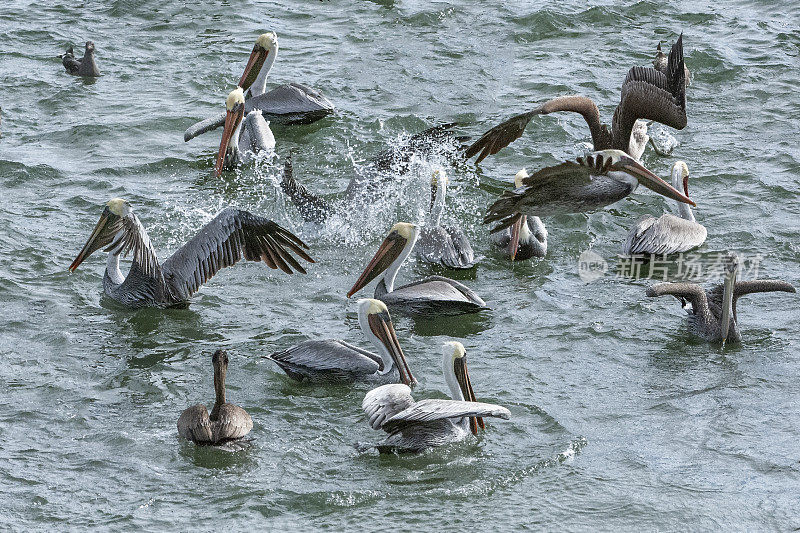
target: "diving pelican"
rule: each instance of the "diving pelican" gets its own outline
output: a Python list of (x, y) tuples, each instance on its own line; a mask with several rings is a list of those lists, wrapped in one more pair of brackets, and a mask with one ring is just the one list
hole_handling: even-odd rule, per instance
[[(670, 254), (684, 252), (701, 245), (706, 239), (707, 231), (704, 226), (696, 222), (691, 209), (687, 204), (676, 201), (678, 216), (666, 213), (657, 219), (649, 215), (642, 217), (630, 231), (622, 251), (623, 255), (644, 254)], [(678, 160), (672, 167), (672, 183), (676, 189), (682, 186), (685, 194), (688, 198), (688, 184), (689, 172), (686, 163)]]
[(362, 408), (368, 416), (370, 426), (375, 430), (384, 430), (390, 435), (376, 447), (382, 453), (402, 452), (409, 453), (420, 453), (430, 448), (466, 439), (471, 434), (478, 435), (478, 427), (485, 429), (483, 418), (489, 416), (507, 419), (511, 416), (507, 408), (491, 404), (477, 402), (467, 370), (465, 349), (460, 342), (445, 342), (443, 348), (443, 368), (445, 380), (450, 389), (452, 400), (427, 399), (416, 402), (411, 395), (410, 387), (403, 384), (383, 385), (367, 393), (362, 403)]
[[(264, 154), (275, 154), (275, 139), (268, 123), (258, 111), (251, 111), (245, 116), (245, 102), (242, 89), (238, 87), (228, 95), (226, 102), (226, 116), (224, 129), (215, 166), (215, 176), (219, 177), (223, 170), (235, 168), (239, 164), (247, 165), (258, 156)], [(240, 136), (244, 129), (244, 135)]]
[(419, 236), (419, 227), (413, 224), (400, 222), (395, 224), (368, 265), (348, 293), (347, 298), (351, 296), (375, 278), (380, 276), (380, 281), (375, 288), (374, 297), (382, 301), (393, 308), (412, 314), (437, 314), (456, 315), (476, 312), (489, 309), (480, 297), (463, 284), (442, 276), (432, 276), (419, 281), (395, 288), (394, 283), (398, 270), (412, 251)]
[[(515, 116), (488, 131), (467, 149), (465, 154), (468, 159), (478, 153), (476, 163), (480, 163), (486, 156), (494, 154), (520, 137), (528, 124), (534, 116), (563, 111), (577, 112), (583, 116), (589, 127), (595, 151), (614, 149), (624, 151), (636, 159), (640, 158), (647, 143), (646, 125), (638, 119), (652, 120), (677, 129), (683, 129), (687, 124), (683, 49), (681, 35), (670, 52), (666, 75), (652, 68), (634, 67), (629, 70), (621, 89), (621, 98), (613, 116), (611, 131), (600, 123), (599, 109), (591, 99), (581, 96), (569, 96), (552, 99), (534, 110)], [(635, 127), (640, 130), (636, 138), (631, 135)], [(640, 132), (644, 127), (645, 133)]]
[[(490, 240), (493, 245), (503, 250), (513, 262), (517, 259), (524, 260), (533, 257), (545, 257), (547, 250), (547, 239), (548, 235), (545, 225), (538, 216), (531, 216), (529, 220), (527, 215), (522, 215), (508, 228), (490, 234)], [(515, 176), (515, 188), (523, 187), (523, 180), (529, 177), (526, 169), (522, 169)]]
[(216, 399), (210, 415), (205, 405), (197, 404), (183, 411), (178, 420), (177, 424), (178, 432), (180, 436), (197, 444), (216, 445), (244, 437), (251, 431), (253, 424), (251, 417), (244, 409), (226, 401), (225, 379), (229, 360), (227, 354), (224, 350), (218, 350), (211, 356), (214, 369), (214, 384)]
[(65, 53), (60, 56), (63, 65), (68, 73), (76, 76), (89, 77), (96, 77), (100, 76), (100, 72), (95, 60), (95, 44), (91, 41), (87, 41), (85, 45), (85, 55), (81, 58), (75, 58), (72, 45), (67, 49)]
[[(265, 262), (271, 269), (279, 268), (290, 275), (293, 270), (306, 273), (291, 252), (307, 261), (314, 262), (303, 249), (307, 247), (299, 238), (273, 221), (239, 209), (227, 208), (220, 213), (187, 243), (161, 264), (143, 226), (127, 201), (116, 197), (108, 202), (95, 228), (85, 245), (69, 268), (71, 273), (95, 251), (104, 248), (108, 255), (103, 284), (105, 294), (117, 302), (129, 307), (185, 307), (194, 293), (221, 268), (232, 266), (242, 259)], [(132, 253), (132, 263), (128, 275), (124, 276), (120, 270), (120, 257)]]
[[(796, 292), (795, 288), (787, 282), (779, 280), (763, 280), (737, 281), (740, 265), (739, 258), (733, 253), (727, 258), (724, 282), (707, 291), (695, 283), (658, 283), (648, 288), (646, 293), (648, 297), (656, 297), (666, 295), (672, 295), (680, 301), (689, 315), (688, 320), (689, 331), (706, 340), (714, 342), (741, 342), (741, 337), (737, 324), (737, 315), (736, 304), (739, 297), (750, 293), (783, 291), (792, 293)], [(687, 302), (691, 304), (691, 309), (688, 309)]]
[[(245, 115), (254, 110), (260, 111), (264, 118), (279, 124), (306, 124), (314, 122), (334, 112), (334, 106), (321, 92), (299, 83), (283, 84), (266, 93), (266, 79), (277, 57), (278, 45), (277, 35), (273, 32), (259, 35), (238, 84), (246, 93)], [(218, 116), (194, 124), (185, 131), (184, 140), (188, 141), (199, 135), (222, 126), (225, 121), (225, 116)]]
[(375, 347), (379, 355), (367, 351), (340, 340), (327, 340), (307, 341), (288, 349), (265, 357), (273, 361), (292, 378), (299, 381), (307, 380), (318, 381), (364, 381), (384, 383), (402, 383), (408, 385), (416, 383), (397, 338), (387, 307), (383, 302), (373, 299), (359, 299), (358, 304), (359, 324), (364, 335)]
[(418, 258), (426, 262), (436, 265), (454, 269), (469, 269), (474, 267), (476, 263), (473, 250), (465, 233), (460, 228), (451, 226), (441, 226), (441, 219), (445, 204), (445, 198), (448, 179), (444, 171), (440, 169), (433, 172), (431, 183), (431, 200), (430, 207), (425, 224), (421, 229), (415, 249)]
[(619, 150), (603, 150), (577, 158), (577, 162), (568, 161), (555, 166), (545, 168), (521, 180), (521, 186), (513, 190), (507, 190), (490, 206), (484, 223), (499, 222), (492, 232), (503, 231), (525, 214), (544, 216), (565, 213), (587, 212), (606, 206), (624, 198), (634, 191), (640, 183), (663, 196), (695, 206), (693, 201), (650, 171), (630, 156)]

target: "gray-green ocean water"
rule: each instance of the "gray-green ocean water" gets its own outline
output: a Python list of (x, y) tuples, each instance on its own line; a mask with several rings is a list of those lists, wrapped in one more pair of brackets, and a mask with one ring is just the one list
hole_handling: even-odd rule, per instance
[[(691, 171), (690, 192), (710, 235), (698, 254), (710, 261), (717, 253), (737, 249), (746, 259), (761, 254), (759, 274), (800, 284), (798, 209), (800, 165), (800, 8), (794, 2), (498, 2), (348, 1), (230, 2), (11, 2), (0, 6), (0, 104), (3, 110), (0, 144), (0, 525), (13, 529), (202, 530), (228, 528), (411, 530), (569, 530), (794, 529), (800, 526), (800, 374), (798, 298), (788, 294), (752, 295), (739, 303), (743, 345), (722, 347), (686, 338), (684, 313), (674, 299), (648, 300), (643, 293), (651, 280), (618, 276), (615, 258), (629, 228), (642, 213), (659, 214), (670, 204), (645, 189), (599, 213), (549, 218), (550, 248), (547, 258), (511, 265), (491, 252), (480, 219), (487, 204), (522, 165), (532, 170), (581, 154), (589, 137), (581, 117), (564, 114), (534, 120), (524, 137), (481, 165), (452, 169), (448, 219), (462, 223), (485, 260), (466, 280), (494, 309), (481, 317), (428, 321), (394, 317), (399, 337), (418, 379), (416, 397), (446, 397), (439, 356), (443, 340), (461, 339), (470, 353), (470, 372), (478, 398), (510, 407), (512, 420), (491, 422), (481, 438), (418, 457), (385, 457), (357, 451), (354, 445), (383, 438), (368, 427), (359, 408), (366, 387), (295, 385), (262, 356), (306, 339), (334, 337), (364, 346), (353, 301), (344, 296), (392, 222), (423, 220), (430, 173), (441, 161), (424, 160), (390, 186), (389, 200), (321, 229), (303, 224), (277, 188), (282, 160), (213, 179), (212, 166), (220, 131), (183, 143), (185, 127), (220, 110), (260, 32), (275, 30), (282, 46), (267, 86), (298, 80), (322, 90), (337, 106), (337, 114), (307, 127), (274, 127), (280, 157), (293, 151), (298, 179), (324, 193), (339, 192), (370, 155), (440, 121), (462, 121), (461, 133), (477, 135), (508, 116), (557, 95), (580, 93), (593, 97), (608, 121), (628, 67), (649, 64), (656, 42), (684, 36), (687, 64), (692, 71), (687, 129), (670, 133), (679, 143), (671, 159), (646, 152), (644, 163), (664, 177), (675, 160), (686, 160)], [(70, 276), (66, 269), (85, 241), (107, 200), (118, 195), (131, 201), (163, 259), (222, 208), (233, 205), (271, 216), (300, 233), (318, 261), (305, 276), (287, 276), (254, 263), (220, 272), (194, 299), (188, 310), (124, 310), (102, 298), (103, 253), (96, 254)], [(210, 353), (222, 346), (231, 354), (228, 399), (249, 410), (256, 424), (246, 448), (236, 453), (180, 442), (174, 426), (182, 408), (213, 399)], [(102, 77), (90, 82), (66, 75), (57, 56), (69, 43), (81, 50), (86, 39), (95, 40)], [(578, 256), (588, 248), (610, 261), (609, 273), (590, 284), (578, 277)], [(430, 272), (412, 262), (401, 274), (401, 282)]]

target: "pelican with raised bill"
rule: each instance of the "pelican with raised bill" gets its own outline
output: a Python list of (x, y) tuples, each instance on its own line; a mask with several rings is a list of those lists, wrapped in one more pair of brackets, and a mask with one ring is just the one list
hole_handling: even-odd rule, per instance
[[(306, 124), (314, 122), (332, 113), (335, 109), (332, 103), (320, 92), (303, 84), (295, 83), (283, 84), (266, 93), (266, 80), (277, 56), (278, 48), (278, 37), (273, 31), (259, 36), (256, 41), (238, 85), (246, 92), (245, 115), (255, 110), (260, 112), (266, 119), (279, 124)], [(219, 116), (198, 122), (187, 129), (183, 138), (187, 142), (197, 136), (222, 126), (225, 121), (225, 116)]]
[[(304, 250), (308, 248), (298, 237), (271, 220), (234, 208), (225, 209), (206, 225), (188, 242), (161, 264), (144, 227), (128, 202), (116, 197), (107, 203), (95, 228), (85, 245), (68, 269), (73, 273), (82, 262), (97, 250), (104, 249), (108, 254), (103, 284), (105, 294), (119, 303), (131, 307), (186, 307), (193, 294), (221, 268), (232, 266), (241, 260), (262, 261), (274, 269), (278, 268), (291, 275), (293, 271), (306, 272), (292, 253), (313, 264), (313, 260)], [(132, 253), (132, 262), (127, 277), (120, 271), (120, 258)]]
[(435, 315), (455, 315), (478, 312), (489, 309), (481, 298), (466, 286), (454, 280), (440, 276), (433, 276), (395, 288), (394, 283), (400, 267), (413, 250), (419, 235), (419, 227), (413, 224), (400, 222), (394, 225), (374, 256), (346, 296), (350, 297), (376, 278), (380, 279), (375, 289), (374, 297), (384, 302), (393, 309), (412, 314)]
[(411, 395), (411, 388), (402, 384), (383, 385), (367, 393), (362, 403), (362, 408), (367, 415), (372, 429), (388, 432), (388, 437), (375, 447), (382, 453), (420, 453), (428, 449), (463, 440), (470, 435), (478, 436), (478, 428), (485, 429), (484, 417), (510, 418), (510, 413), (507, 408), (492, 404), (477, 402), (467, 369), (465, 348), (460, 342), (445, 342), (443, 348), (443, 369), (445, 380), (450, 389), (452, 400), (434, 399), (415, 401)]
[(576, 162), (568, 161), (555, 166), (545, 168), (527, 177), (523, 177), (517, 189), (505, 191), (490, 207), (484, 219), (485, 223), (498, 222), (492, 233), (502, 231), (518, 221), (525, 214), (544, 216), (567, 213), (589, 212), (616, 202), (628, 196), (641, 184), (668, 198), (694, 206), (694, 202), (678, 190), (654, 174), (633, 158), (620, 150), (604, 150), (577, 158)]
[(210, 414), (204, 404), (197, 404), (185, 410), (180, 416), (177, 423), (178, 432), (180, 436), (197, 444), (206, 445), (218, 445), (243, 438), (251, 431), (253, 424), (251, 417), (244, 409), (226, 401), (226, 391), (225, 382), (229, 361), (227, 353), (223, 350), (217, 350), (212, 357), (214, 372), (215, 403)]
[(420, 235), (415, 250), (419, 259), (438, 266), (454, 269), (471, 269), (476, 265), (475, 254), (467, 237), (461, 228), (453, 226), (441, 226), (441, 220), (445, 205), (446, 189), (449, 181), (444, 170), (439, 169), (433, 172), (431, 183), (431, 197), (430, 206), (425, 225), (421, 228)]
[(251, 111), (245, 117), (245, 102), (242, 89), (238, 87), (228, 95), (226, 102), (226, 119), (215, 166), (215, 176), (219, 177), (223, 170), (230, 170), (239, 165), (244, 165), (248, 164), (258, 157), (273, 154), (275, 150), (275, 139), (268, 123), (258, 111)]
[(670, 51), (665, 74), (653, 68), (635, 67), (630, 69), (622, 85), (620, 101), (613, 116), (611, 131), (601, 122), (598, 107), (591, 99), (583, 96), (569, 96), (555, 98), (532, 110), (513, 117), (488, 131), (467, 149), (465, 154), (467, 158), (477, 155), (476, 164), (520, 138), (533, 117), (563, 111), (577, 112), (583, 116), (589, 127), (595, 151), (614, 149), (623, 151), (637, 160), (641, 158), (649, 138), (646, 134), (645, 120), (652, 120), (677, 129), (683, 129), (687, 123), (683, 48), (681, 35)]
[(75, 59), (73, 47), (71, 46), (67, 49), (65, 53), (60, 56), (63, 65), (68, 73), (72, 75), (86, 77), (96, 77), (100, 76), (100, 72), (95, 60), (95, 44), (91, 41), (85, 42), (85, 53), (83, 57)]
[(726, 271), (724, 281), (711, 289), (705, 290), (697, 284), (685, 282), (675, 283), (658, 283), (648, 288), (646, 293), (648, 297), (655, 297), (670, 295), (678, 299), (688, 314), (688, 330), (695, 335), (712, 342), (741, 342), (741, 336), (737, 322), (737, 300), (746, 294), (778, 291), (796, 293), (795, 289), (790, 283), (780, 280), (755, 280), (737, 281), (740, 268), (740, 261), (737, 255), (731, 253), (726, 260)]
[(359, 381), (412, 384), (416, 382), (412, 374), (395, 332), (388, 309), (383, 302), (373, 299), (360, 299), (358, 303), (359, 324), (364, 335), (376, 347), (377, 355), (340, 340), (323, 340), (307, 341), (286, 350), (274, 353), (265, 357), (273, 361), (290, 377), (299, 381)]
[[(508, 228), (490, 234), (490, 241), (495, 247), (499, 248), (509, 257), (511, 261), (528, 259), (532, 257), (545, 257), (547, 250), (547, 230), (544, 224), (538, 216), (529, 216), (523, 214)], [(529, 176), (526, 169), (522, 169), (515, 176), (515, 188), (523, 187), (523, 180)]]
[[(662, 255), (685, 252), (701, 245), (706, 241), (707, 231), (704, 226), (696, 222), (692, 209), (685, 203), (676, 201), (678, 216), (666, 213), (657, 219), (649, 215), (642, 217), (631, 229), (622, 250), (623, 255), (648, 254)], [(677, 161), (672, 168), (672, 181), (675, 188), (683, 187), (684, 194), (688, 197), (688, 186), (689, 170), (684, 161)]]

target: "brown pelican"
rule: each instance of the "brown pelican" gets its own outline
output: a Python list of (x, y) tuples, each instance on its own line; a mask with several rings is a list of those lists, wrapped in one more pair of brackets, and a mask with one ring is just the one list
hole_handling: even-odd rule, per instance
[(560, 97), (549, 101), (534, 110), (515, 116), (488, 131), (465, 151), (467, 159), (479, 153), (476, 163), (495, 153), (520, 137), (533, 117), (560, 111), (571, 111), (581, 114), (589, 126), (595, 151), (613, 149), (624, 151), (638, 160), (647, 142), (639, 131), (638, 138), (631, 139), (635, 127), (647, 129), (642, 122), (636, 123), (640, 119), (652, 120), (680, 130), (687, 124), (686, 109), (684, 62), (681, 36), (671, 50), (666, 75), (652, 68), (634, 67), (629, 70), (621, 89), (621, 98), (613, 116), (611, 131), (605, 125), (601, 125), (599, 111), (595, 103), (587, 97), (579, 96)]
[(213, 355), (212, 359), (214, 370), (214, 384), (216, 399), (210, 415), (205, 405), (197, 404), (183, 411), (177, 422), (178, 432), (180, 436), (197, 444), (216, 445), (242, 438), (250, 432), (253, 426), (252, 418), (244, 409), (226, 401), (225, 379), (229, 360), (227, 354), (224, 350), (217, 350)]
[[(649, 215), (642, 217), (630, 231), (622, 251), (623, 255), (644, 254), (670, 254), (684, 252), (701, 245), (706, 240), (707, 232), (704, 226), (696, 222), (691, 209), (686, 203), (676, 202), (677, 206), (678, 216), (666, 213), (657, 219)], [(672, 168), (672, 183), (676, 189), (682, 186), (685, 194), (688, 198), (688, 181), (689, 173), (687, 165), (682, 161), (677, 161)]]
[(568, 161), (555, 166), (545, 168), (528, 177), (521, 178), (522, 187), (506, 191), (491, 205), (483, 222), (488, 223), (500, 221), (493, 231), (502, 231), (514, 223), (524, 214), (535, 214), (541, 216), (564, 213), (587, 212), (613, 203), (627, 196), (635, 190), (640, 183), (663, 196), (695, 206), (692, 200), (651, 172), (630, 156), (619, 150), (604, 150), (577, 158), (577, 162)]
[[(524, 260), (533, 257), (545, 257), (547, 250), (547, 238), (548, 234), (545, 225), (538, 216), (531, 216), (529, 220), (527, 215), (522, 215), (508, 228), (490, 234), (491, 243), (504, 251), (513, 262), (517, 259)], [(522, 169), (515, 176), (515, 188), (523, 187), (523, 180), (529, 177), (526, 169)]]
[[(669, 66), (668, 57), (661, 49), (661, 44), (665, 41), (660, 41), (657, 46), (657, 51), (653, 63), (653, 67), (658, 71), (667, 76)], [(689, 69), (684, 64), (685, 82), (686, 86), (691, 85), (691, 75)]]
[[(254, 110), (260, 111), (265, 118), (280, 124), (305, 124), (314, 122), (334, 112), (334, 105), (319, 91), (298, 83), (284, 84), (266, 93), (266, 79), (277, 56), (278, 48), (277, 36), (273, 31), (260, 35), (257, 39), (238, 85), (247, 93), (245, 112), (247, 114)], [(184, 138), (187, 142), (200, 134), (216, 129), (224, 124), (225, 116), (219, 116), (196, 123), (186, 130)]]
[[(739, 297), (750, 293), (783, 291), (794, 293), (796, 289), (787, 282), (779, 280), (763, 280), (737, 281), (740, 263), (737, 256), (732, 254), (727, 258), (725, 279), (722, 283), (709, 290), (705, 290), (699, 285), (692, 283), (659, 283), (648, 288), (646, 294), (650, 297), (669, 295), (676, 297), (683, 305), (689, 315), (688, 320), (689, 329), (693, 334), (713, 342), (741, 342), (741, 337), (737, 324), (736, 304)], [(688, 309), (687, 302), (691, 304), (691, 309)]]
[(370, 425), (373, 429), (386, 431), (389, 435), (377, 448), (381, 453), (394, 452), (419, 453), (431, 448), (462, 440), (470, 434), (478, 435), (478, 427), (485, 429), (483, 418), (489, 416), (507, 419), (511, 416), (507, 408), (496, 405), (477, 402), (467, 370), (465, 350), (461, 342), (445, 342), (443, 349), (443, 368), (445, 380), (450, 388), (452, 400), (428, 399), (417, 402), (412, 398), (410, 386), (399, 384), (383, 385), (367, 393), (362, 403), (362, 408), (368, 416)]
[[(275, 153), (275, 139), (268, 123), (258, 111), (252, 111), (245, 116), (245, 102), (242, 89), (238, 87), (228, 95), (226, 102), (226, 119), (215, 167), (215, 176), (219, 177), (223, 170), (235, 168), (238, 164), (248, 164), (259, 155)], [(244, 135), (239, 136), (244, 129)]]
[(375, 288), (374, 297), (397, 309), (414, 314), (445, 314), (454, 315), (477, 312), (488, 308), (483, 300), (466, 286), (451, 279), (440, 276), (432, 276), (425, 279), (395, 288), (394, 283), (399, 268), (412, 251), (419, 235), (419, 227), (413, 224), (400, 222), (394, 225), (376, 253), (361, 275), (347, 294), (350, 297), (374, 279), (380, 276), (380, 281)]
[(387, 307), (383, 302), (373, 299), (359, 299), (358, 304), (359, 323), (364, 335), (375, 347), (379, 355), (364, 350), (340, 340), (307, 341), (286, 350), (265, 356), (279, 365), (290, 377), (299, 381), (307, 380), (318, 381), (362, 381), (411, 384), (416, 383), (397, 338)]
[[(271, 220), (234, 208), (226, 208), (187, 243), (161, 264), (143, 226), (127, 201), (117, 198), (108, 202), (95, 228), (85, 245), (69, 268), (71, 273), (92, 253), (102, 248), (109, 253), (103, 283), (105, 294), (121, 304), (131, 307), (185, 307), (193, 293), (220, 269), (233, 265), (243, 258), (252, 261), (264, 261), (271, 269), (279, 268), (290, 275), (293, 270), (306, 273), (291, 252), (307, 261), (314, 262), (303, 249), (307, 247), (298, 237)], [(127, 277), (120, 270), (120, 257), (132, 253), (132, 264)]]
[(473, 250), (465, 233), (460, 228), (451, 226), (441, 226), (441, 219), (445, 204), (446, 188), (448, 183), (448, 179), (444, 171), (440, 169), (433, 172), (431, 184), (431, 202), (425, 225), (421, 229), (420, 234), (415, 248), (418, 258), (426, 262), (439, 266), (455, 269), (469, 269), (474, 267), (476, 263)]
[(85, 45), (85, 55), (81, 58), (75, 58), (72, 45), (69, 47), (64, 54), (60, 56), (63, 65), (68, 73), (73, 75), (87, 77), (95, 77), (100, 76), (100, 72), (95, 61), (94, 52), (95, 54), (95, 47), (93, 41), (87, 41)]

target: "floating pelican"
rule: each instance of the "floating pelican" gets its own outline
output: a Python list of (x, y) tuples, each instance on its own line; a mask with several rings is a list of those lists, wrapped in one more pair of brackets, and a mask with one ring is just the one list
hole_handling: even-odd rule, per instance
[(496, 405), (477, 402), (467, 370), (465, 350), (460, 342), (446, 342), (443, 348), (443, 368), (445, 379), (450, 389), (452, 400), (428, 399), (417, 402), (412, 398), (410, 386), (400, 384), (383, 385), (367, 393), (362, 403), (362, 408), (368, 416), (370, 425), (373, 429), (386, 431), (389, 435), (382, 443), (376, 446), (380, 452), (402, 452), (419, 453), (431, 448), (462, 440), (470, 434), (478, 435), (478, 427), (485, 429), (483, 418), (489, 416), (507, 419), (511, 416), (507, 408)]
[[(657, 51), (653, 63), (653, 67), (658, 71), (667, 76), (669, 69), (668, 55), (664, 54), (661, 48), (662, 41), (657, 44)], [(687, 88), (691, 83), (691, 74), (688, 68), (684, 64), (685, 82)]]
[(411, 372), (396, 335), (387, 307), (383, 302), (373, 299), (359, 299), (358, 304), (359, 324), (364, 335), (375, 347), (379, 355), (364, 350), (340, 340), (307, 341), (284, 351), (274, 353), (266, 357), (279, 365), (291, 378), (301, 381), (305, 379), (316, 381), (376, 381), (386, 383), (395, 383), (399, 382), (409, 385), (416, 382)]
[(65, 53), (60, 56), (63, 65), (68, 73), (73, 75), (87, 77), (96, 77), (100, 76), (100, 72), (97, 66), (94, 55), (95, 51), (95, 47), (93, 41), (87, 41), (85, 45), (85, 55), (81, 58), (75, 58), (72, 45), (67, 49)]
[[(533, 117), (560, 111), (571, 111), (581, 114), (589, 126), (595, 151), (614, 149), (625, 151), (636, 159), (640, 158), (647, 143), (646, 125), (638, 119), (652, 120), (680, 130), (687, 124), (682, 35), (671, 49), (666, 75), (654, 69), (642, 67), (631, 67), (621, 88), (621, 98), (613, 116), (611, 131), (600, 123), (599, 109), (591, 99), (581, 96), (571, 96), (555, 98), (533, 110), (513, 117), (488, 131), (465, 151), (467, 159), (479, 153), (476, 163), (495, 153), (520, 137)], [(639, 129), (637, 135), (632, 138), (634, 127)]]
[[(271, 269), (279, 268), (290, 275), (293, 270), (306, 273), (291, 252), (308, 261), (314, 263), (303, 249), (307, 247), (299, 238), (273, 221), (238, 209), (226, 208), (161, 265), (143, 226), (127, 201), (117, 198), (108, 202), (95, 228), (85, 245), (69, 268), (71, 273), (92, 253), (102, 248), (109, 253), (103, 283), (105, 294), (121, 304), (131, 307), (185, 307), (194, 292), (220, 269), (233, 265), (243, 258), (252, 261), (264, 261)], [(120, 257), (132, 253), (132, 264), (127, 277), (120, 270)]]
[[(265, 118), (279, 124), (305, 124), (314, 122), (334, 112), (334, 105), (319, 91), (298, 83), (284, 84), (266, 93), (266, 79), (277, 56), (278, 48), (277, 35), (273, 32), (259, 35), (238, 85), (247, 93), (245, 115), (254, 110), (260, 111)], [(184, 138), (187, 142), (200, 134), (216, 129), (224, 124), (226, 116), (219, 116), (196, 123), (186, 130)]]
[(521, 178), (522, 187), (506, 191), (491, 205), (483, 222), (488, 223), (499, 221), (493, 232), (505, 230), (525, 214), (544, 216), (563, 213), (587, 212), (613, 203), (631, 194), (640, 183), (654, 191), (667, 197), (694, 206), (694, 202), (682, 193), (651, 172), (630, 156), (619, 150), (604, 150), (577, 158), (577, 162), (568, 161), (555, 166), (545, 168), (528, 177)]
[(250, 432), (253, 426), (252, 418), (244, 409), (226, 401), (225, 381), (228, 364), (228, 356), (224, 350), (217, 350), (213, 355), (212, 359), (214, 370), (214, 384), (216, 399), (210, 415), (205, 405), (197, 404), (183, 411), (177, 422), (178, 432), (180, 436), (197, 444), (216, 445), (242, 438)]
[[(722, 283), (709, 290), (705, 290), (699, 285), (692, 283), (659, 283), (648, 288), (646, 294), (650, 297), (672, 295), (680, 301), (689, 315), (688, 320), (689, 329), (693, 334), (713, 342), (741, 342), (741, 337), (737, 324), (736, 304), (739, 297), (750, 293), (783, 291), (794, 293), (796, 289), (787, 282), (779, 280), (763, 280), (737, 281), (740, 264), (737, 256), (732, 254), (727, 258), (725, 279)], [(691, 309), (688, 309), (687, 302), (691, 304)]]
[[(490, 240), (496, 247), (501, 248), (513, 262), (517, 259), (524, 260), (533, 257), (545, 257), (547, 250), (547, 238), (548, 234), (545, 225), (538, 216), (532, 216), (529, 220), (527, 215), (522, 215), (508, 228), (490, 234)], [(529, 176), (526, 169), (522, 169), (515, 176), (515, 188), (523, 187), (523, 180)]]
[[(219, 177), (223, 170), (235, 168), (239, 164), (247, 165), (259, 155), (274, 153), (275, 149), (275, 139), (268, 123), (258, 111), (252, 111), (245, 116), (245, 102), (242, 89), (238, 87), (228, 95), (226, 102), (226, 119), (215, 167), (215, 176)], [(239, 136), (244, 129), (244, 135)]]
[(380, 280), (375, 289), (374, 297), (382, 301), (393, 308), (414, 314), (445, 314), (454, 315), (477, 312), (488, 308), (483, 300), (466, 286), (448, 278), (440, 276), (432, 276), (425, 279), (395, 288), (394, 283), (399, 268), (412, 251), (419, 235), (419, 227), (413, 224), (400, 222), (394, 225), (375, 255), (347, 294), (350, 297), (374, 279), (380, 276)]
[[(686, 203), (676, 202), (677, 206), (678, 216), (666, 213), (657, 219), (649, 215), (642, 217), (630, 231), (622, 251), (623, 255), (644, 254), (670, 254), (684, 252), (701, 245), (706, 240), (707, 232), (704, 226), (696, 222), (691, 209)], [(689, 173), (687, 165), (682, 161), (677, 161), (672, 168), (672, 181), (674, 188), (683, 187), (684, 193), (688, 198), (688, 181)]]
[(428, 263), (454, 269), (469, 269), (476, 266), (474, 252), (465, 233), (460, 228), (451, 226), (441, 226), (441, 219), (445, 204), (446, 189), (448, 182), (448, 178), (443, 170), (436, 170), (433, 174), (431, 184), (431, 199), (430, 208), (425, 225), (421, 229), (416, 247), (417, 257)]

